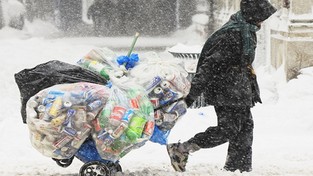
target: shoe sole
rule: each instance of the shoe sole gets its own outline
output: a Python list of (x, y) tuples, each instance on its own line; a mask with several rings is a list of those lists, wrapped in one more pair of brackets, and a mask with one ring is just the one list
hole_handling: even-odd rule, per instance
[(167, 145), (166, 148), (167, 148), (167, 152), (170, 158), (172, 167), (173, 167), (175, 171), (180, 172), (185, 172), (185, 169), (181, 168), (178, 164), (174, 159), (172, 155), (171, 156), (170, 151), (172, 147), (172, 146)]

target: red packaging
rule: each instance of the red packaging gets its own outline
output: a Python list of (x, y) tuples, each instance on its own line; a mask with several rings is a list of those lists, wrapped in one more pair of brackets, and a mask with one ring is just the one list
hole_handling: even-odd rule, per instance
[(143, 132), (145, 134), (150, 136), (150, 134), (151, 136), (154, 130), (154, 122), (153, 121), (149, 121), (147, 122), (146, 122)]

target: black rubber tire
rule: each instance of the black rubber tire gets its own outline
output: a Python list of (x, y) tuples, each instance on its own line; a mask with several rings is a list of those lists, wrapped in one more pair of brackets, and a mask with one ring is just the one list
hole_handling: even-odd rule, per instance
[(58, 165), (65, 168), (71, 165), (74, 158), (75, 157), (72, 157), (68, 159), (58, 159), (52, 158), (57, 164)]
[(111, 174), (113, 174), (113, 175), (118, 172), (122, 172), (122, 168), (120, 164), (118, 163), (117, 163), (110, 162), (106, 164), (110, 170)]
[(79, 176), (111, 176), (111, 172), (108, 166), (104, 163), (97, 161), (90, 161), (92, 162), (85, 163), (81, 168), (79, 172)]

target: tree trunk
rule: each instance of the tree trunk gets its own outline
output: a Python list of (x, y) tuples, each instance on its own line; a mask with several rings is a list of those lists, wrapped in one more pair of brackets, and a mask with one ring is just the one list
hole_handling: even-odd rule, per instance
[(215, 13), (217, 9), (216, 7), (215, 0), (208, 0), (209, 6), (209, 12), (208, 17), (209, 15), (208, 29), (208, 33), (209, 35), (213, 33), (215, 31), (216, 23), (216, 18)]
[(2, 9), (2, 0), (0, 0), (0, 29), (2, 29), (4, 24), (3, 14)]

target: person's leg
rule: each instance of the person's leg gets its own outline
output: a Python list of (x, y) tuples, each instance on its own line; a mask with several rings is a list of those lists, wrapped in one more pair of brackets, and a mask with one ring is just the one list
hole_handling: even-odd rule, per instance
[(235, 118), (234, 122), (236, 122), (233, 126), (237, 129), (239, 133), (236, 135), (230, 135), (229, 138), (229, 145), (227, 157), (226, 162), (224, 167), (225, 169), (230, 171), (234, 171), (238, 169), (242, 172), (246, 171), (248, 172), (252, 170), (252, 148), (253, 134), (253, 130), (254, 126), (252, 116), (250, 111), (250, 107), (244, 107), (240, 108), (234, 107), (230, 107), (230, 113), (233, 118)]
[(183, 143), (179, 143), (168, 144), (167, 147), (168, 152), (170, 157), (173, 168), (177, 171), (183, 172), (185, 171), (185, 167), (188, 159), (188, 156), (190, 152), (194, 152), (202, 148), (211, 148), (222, 144), (228, 141), (227, 135), (228, 123), (229, 123), (227, 118), (228, 113), (224, 113), (225, 109), (224, 107), (215, 107), (216, 115), (217, 113), (218, 122), (218, 126), (212, 127), (207, 128), (207, 130), (203, 132), (201, 132), (197, 134), (189, 140)]

